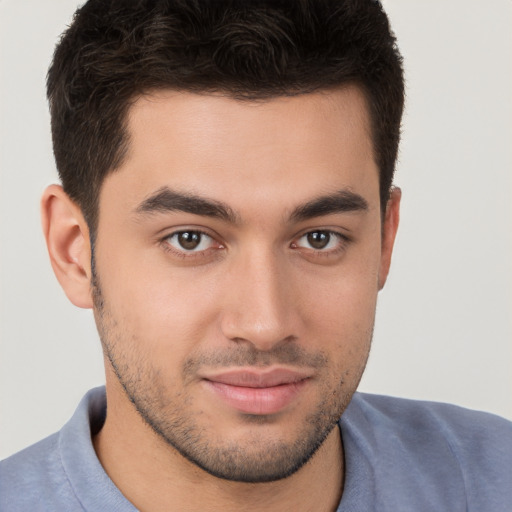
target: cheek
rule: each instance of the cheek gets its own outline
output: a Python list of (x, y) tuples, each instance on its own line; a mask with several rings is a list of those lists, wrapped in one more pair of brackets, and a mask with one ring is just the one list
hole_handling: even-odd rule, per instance
[(202, 278), (190, 272), (175, 271), (164, 265), (156, 265), (152, 262), (141, 262), (131, 265), (128, 259), (124, 261), (111, 257), (105, 261), (105, 265), (99, 267), (100, 281), (105, 301), (112, 315), (119, 327), (138, 346), (138, 350), (144, 350), (147, 354), (151, 353), (153, 360), (169, 361), (169, 350), (175, 360), (179, 360), (188, 356), (191, 349), (203, 339), (210, 337), (208, 331), (213, 329), (216, 302), (211, 291), (215, 286), (206, 278)]
[(368, 257), (361, 253), (352, 255), (341, 265), (322, 274), (311, 275), (303, 274), (301, 278), (301, 293), (303, 297), (304, 311), (314, 312), (314, 318), (323, 322), (326, 327), (336, 330), (350, 327), (350, 330), (364, 328), (373, 323), (378, 290), (378, 259), (375, 252), (368, 252)]
[(306, 327), (309, 334), (308, 339), (315, 339), (319, 349), (328, 352), (340, 375), (348, 370), (355, 375), (358, 371), (351, 372), (363, 368), (369, 352), (375, 317), (375, 311), (378, 289), (378, 260), (372, 252), (368, 252), (369, 256), (366, 258), (359, 256), (325, 277), (312, 279), (303, 279), (303, 299), (302, 306), (303, 316), (306, 320)]
[(317, 311), (321, 312), (316, 319), (316, 328), (310, 327), (320, 334), (319, 343), (324, 345), (323, 349), (330, 352), (333, 361), (343, 369), (364, 364), (369, 351), (375, 316), (375, 293), (362, 294), (359, 286), (353, 293), (348, 286), (332, 296), (332, 300), (316, 305)]

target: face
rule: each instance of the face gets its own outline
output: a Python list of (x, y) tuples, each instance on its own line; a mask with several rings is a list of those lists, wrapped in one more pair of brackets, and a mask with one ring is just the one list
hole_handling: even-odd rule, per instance
[(383, 226), (380, 213), (378, 171), (374, 161), (364, 98), (355, 87), (341, 90), (259, 102), (243, 102), (219, 96), (161, 92), (139, 98), (128, 114), (129, 151), (121, 168), (108, 176), (102, 186), (95, 254), (95, 315), (108, 363), (107, 387), (109, 399), (131, 404), (160, 438), (202, 469), (222, 478), (250, 482), (269, 481), (289, 476), (306, 462), (331, 432), (359, 383), (370, 349), (377, 293), (387, 274), (382, 241)]

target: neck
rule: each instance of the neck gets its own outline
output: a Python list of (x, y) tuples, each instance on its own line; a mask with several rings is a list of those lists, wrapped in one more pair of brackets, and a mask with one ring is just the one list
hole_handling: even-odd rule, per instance
[[(99, 459), (108, 475), (127, 499), (141, 511), (203, 511), (208, 504), (208, 510), (226, 512), (243, 510), (250, 512), (263, 510), (267, 512), (287, 510), (302, 511), (335, 511), (341, 498), (344, 471), (342, 442), (339, 429), (335, 428), (310, 460), (300, 469), (290, 477), (273, 482), (252, 484), (228, 481), (212, 476), (187, 460), (158, 436), (138, 415), (131, 403), (116, 395), (117, 400), (109, 400), (107, 419), (102, 429), (94, 438), (94, 446)], [(109, 386), (106, 394), (109, 398)]]

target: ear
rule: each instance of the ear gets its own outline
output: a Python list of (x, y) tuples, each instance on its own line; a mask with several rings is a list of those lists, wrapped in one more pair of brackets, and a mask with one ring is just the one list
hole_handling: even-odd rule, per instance
[(401, 190), (397, 187), (393, 187), (386, 207), (385, 216), (382, 228), (382, 236), (381, 259), (380, 264), (378, 286), (380, 291), (384, 287), (390, 268), (392, 253), (395, 239), (399, 223), (400, 204), (401, 196)]
[(59, 282), (70, 301), (75, 305), (82, 308), (93, 308), (91, 289), (91, 251), (88, 227), (79, 207), (74, 203), (59, 185), (51, 185), (44, 192), (41, 202), (41, 213), (43, 230), (46, 241), (52, 267)]

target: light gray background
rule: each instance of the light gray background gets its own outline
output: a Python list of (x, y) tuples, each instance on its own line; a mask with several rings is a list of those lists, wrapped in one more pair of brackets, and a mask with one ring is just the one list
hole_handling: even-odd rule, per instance
[[(373, 350), (360, 390), (400, 396), (451, 402), (500, 414), (512, 419), (512, 320), (512, 176), (512, 2), (508, 0), (385, 0), (404, 58), (409, 89), (397, 183), (403, 190), (402, 220), (390, 279), (380, 298)], [(0, 459), (62, 427), (87, 389), (103, 382), (102, 356), (91, 313), (74, 308), (67, 300), (53, 277), (40, 231), (39, 198), (44, 186), (57, 180), (51, 150), (48, 116), (44, 90), (45, 74), (58, 36), (68, 23), (78, 2), (71, 0), (0, 0), (0, 127), (1, 161), (0, 186), (1, 251), (0, 358)]]

